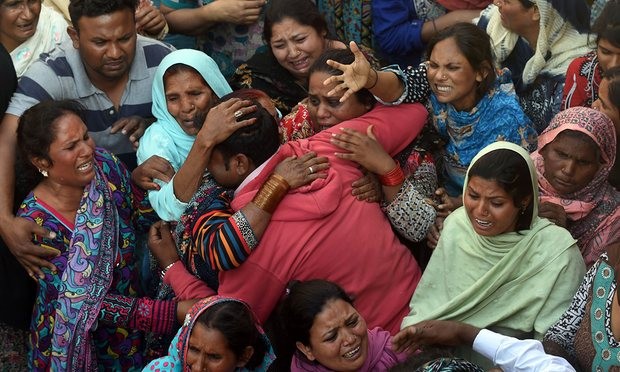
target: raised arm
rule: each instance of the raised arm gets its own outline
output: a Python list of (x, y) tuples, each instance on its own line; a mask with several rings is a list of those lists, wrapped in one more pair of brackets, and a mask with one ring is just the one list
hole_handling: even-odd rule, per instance
[(399, 69), (391, 69), (390, 67), (377, 71), (371, 68), (369, 63), (354, 42), (350, 42), (350, 47), (355, 56), (354, 62), (349, 65), (330, 60), (326, 62), (331, 66), (344, 72), (343, 74), (329, 77), (323, 84), (327, 85), (334, 83), (338, 84), (327, 94), (334, 95), (340, 90), (345, 91), (340, 101), (344, 101), (353, 94), (363, 88), (367, 89), (376, 97), (385, 103), (396, 104), (403, 102), (408, 103), (422, 103), (426, 101), (430, 92), (430, 86), (426, 77), (426, 68), (425, 64), (415, 67), (409, 66), (404, 72)]

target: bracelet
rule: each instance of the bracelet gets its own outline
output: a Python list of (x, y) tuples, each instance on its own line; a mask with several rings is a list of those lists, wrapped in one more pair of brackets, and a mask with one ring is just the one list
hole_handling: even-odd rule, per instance
[(396, 166), (391, 170), (385, 174), (378, 177), (382, 185), (387, 186), (395, 186), (400, 184), (404, 182), (405, 177), (400, 165), (396, 162)]
[(434, 31), (434, 33), (437, 33), (438, 31), (436, 25), (435, 19), (432, 19), (432, 23)]
[(160, 278), (163, 283), (163, 281), (165, 276), (168, 270), (175, 264), (180, 260), (177, 260), (172, 263), (168, 264), (160, 273)]
[(281, 176), (277, 174), (271, 174), (267, 180), (263, 184), (253, 199), (252, 202), (259, 208), (272, 215), (279, 203), (289, 191), (290, 186), (286, 180)]
[(374, 88), (377, 85), (378, 81), (378, 72), (375, 70), (371, 68), (371, 71), (375, 72), (375, 74), (376, 78), (374, 83), (373, 83), (371, 87), (365, 88), (369, 90)]

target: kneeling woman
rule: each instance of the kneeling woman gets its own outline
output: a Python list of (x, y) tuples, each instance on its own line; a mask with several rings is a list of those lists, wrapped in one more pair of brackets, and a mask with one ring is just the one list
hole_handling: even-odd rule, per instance
[(243, 371), (266, 371), (275, 358), (270, 342), (247, 305), (243, 302), (235, 299), (219, 296), (212, 296), (199, 301), (191, 308), (186, 317), (184, 323), (171, 343), (168, 356), (155, 360), (145, 367), (144, 371), (220, 371), (224, 372)]
[(53, 238), (36, 239), (36, 243), (58, 250), (58, 256), (50, 259), (57, 269), (53, 272), (43, 267), (44, 277), (38, 279), (38, 290), (31, 323), (29, 369), (44, 370), (127, 370), (143, 364), (142, 330), (160, 333), (172, 333), (176, 314), (176, 302), (139, 298), (138, 274), (134, 256), (137, 227), (147, 227), (155, 215), (142, 194), (131, 184), (129, 172), (115, 156), (100, 148), (96, 148), (80, 115), (81, 107), (76, 103), (69, 101), (47, 101), (34, 106), (23, 114), (18, 129), (18, 144), (24, 160), (25, 173), (29, 172), (35, 177), (32, 190), (21, 205), (17, 215), (34, 221), (52, 232)]
[[(489, 328), (511, 336), (540, 338), (568, 306), (585, 270), (583, 260), (575, 241), (566, 230), (553, 224), (549, 220), (538, 217), (538, 192), (535, 169), (528, 153), (519, 146), (505, 142), (498, 142), (486, 147), (474, 158), (466, 176), (463, 200), (464, 206), (456, 210), (446, 218), (442, 235), (410, 303), (410, 313), (402, 322), (403, 328), (424, 320), (435, 319), (457, 320), (482, 328)], [(465, 350), (459, 356), (471, 358)], [(488, 361), (475, 361), (483, 367)]]
[(393, 352), (390, 333), (377, 327), (369, 331), (365, 321), (353, 306), (353, 301), (337, 284), (323, 280), (311, 280), (293, 284), (282, 306), (282, 319), (290, 344), (294, 342), (297, 349), (291, 364), (291, 371), (385, 371), (406, 359), (407, 354)]

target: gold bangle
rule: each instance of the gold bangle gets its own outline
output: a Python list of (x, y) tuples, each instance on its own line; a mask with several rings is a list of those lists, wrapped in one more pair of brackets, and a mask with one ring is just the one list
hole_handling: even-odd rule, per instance
[(252, 202), (259, 208), (272, 215), (279, 203), (287, 193), (290, 187), (287, 181), (282, 176), (275, 174), (271, 174), (267, 180), (263, 184), (253, 199)]

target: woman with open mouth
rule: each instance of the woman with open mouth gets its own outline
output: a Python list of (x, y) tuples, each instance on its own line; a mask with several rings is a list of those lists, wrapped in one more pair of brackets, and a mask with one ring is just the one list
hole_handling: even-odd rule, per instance
[[(518, 145), (500, 141), (486, 147), (473, 159), (467, 174), (463, 194), (464, 206), (454, 211), (446, 218), (440, 239), (418, 286), (411, 299), (409, 315), (403, 319), (402, 328), (430, 319), (455, 320), (483, 328), (487, 328), (512, 337), (541, 339), (549, 327), (556, 322), (569, 305), (585, 271), (585, 266), (578, 246), (567, 230), (538, 215), (538, 187), (535, 166), (528, 153)], [(491, 367), (489, 362), (475, 355), (470, 348), (459, 348), (456, 355), (487, 368)]]
[(323, 280), (309, 280), (309, 281), (293, 283), (283, 303), (281, 316), (289, 348), (296, 348), (290, 367), (293, 372), (313, 371), (317, 372), (328, 371), (357, 371), (362, 372), (385, 371), (406, 359), (407, 354), (392, 351), (391, 334), (380, 328), (368, 329), (364, 319), (353, 306), (353, 301), (337, 284)]

